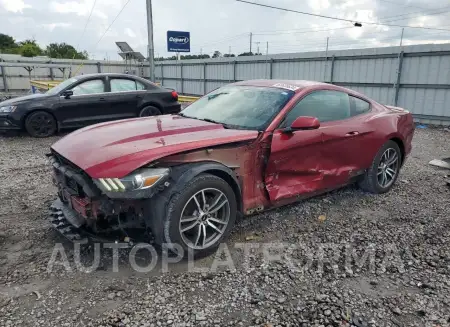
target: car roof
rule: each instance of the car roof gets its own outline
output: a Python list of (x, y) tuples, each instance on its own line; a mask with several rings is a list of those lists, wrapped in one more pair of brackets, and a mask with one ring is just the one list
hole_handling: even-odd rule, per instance
[(301, 80), (294, 80), (262, 79), (256, 80), (248, 80), (235, 83), (233, 85), (253, 86), (266, 87), (276, 87), (288, 89), (292, 90), (297, 92), (307, 87), (330, 85), (325, 83), (315, 81)]
[(134, 78), (143, 79), (140, 77), (132, 74), (114, 73), (93, 73), (91, 74), (86, 74), (74, 76), (75, 78), (79, 79), (95, 77), (102, 77), (106, 76), (111, 77), (121, 77)]

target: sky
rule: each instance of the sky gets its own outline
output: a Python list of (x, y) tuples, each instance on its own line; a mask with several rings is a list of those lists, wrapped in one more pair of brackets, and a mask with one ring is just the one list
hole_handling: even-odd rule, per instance
[[(363, 23), (361, 27), (354, 27), (352, 23), (315, 17), (255, 6), (230, 0), (152, 0), (154, 29), (155, 56), (168, 56), (166, 41), (167, 30), (191, 32), (191, 54), (211, 54), (215, 51), (238, 54), (250, 50), (250, 33), (252, 33), (252, 51), (273, 54), (325, 50), (327, 42), (330, 50), (399, 45), (403, 28), (372, 25)], [(91, 59), (119, 60), (116, 41), (127, 41), (135, 51), (141, 51), (146, 57), (147, 49), (146, 0), (0, 0), (0, 32), (13, 36), (17, 41), (33, 38), (43, 47), (52, 42), (65, 42), (73, 45), (80, 51), (87, 50)], [(249, 0), (254, 2), (322, 15), (344, 18), (357, 22), (389, 22), (389, 24), (449, 29), (445, 31), (405, 28), (402, 44), (450, 43), (450, 0)], [(87, 20), (93, 7), (92, 16)], [(114, 20), (109, 30), (104, 33)]]

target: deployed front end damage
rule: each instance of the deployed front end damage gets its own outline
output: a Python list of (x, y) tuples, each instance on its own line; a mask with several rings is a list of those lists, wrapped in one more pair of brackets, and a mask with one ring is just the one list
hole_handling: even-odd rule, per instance
[[(151, 180), (153, 187), (146, 187), (145, 183), (150, 183), (150, 177), (156, 176), (147, 174), (150, 170), (140, 170), (131, 176), (121, 179), (92, 179), (82, 170), (55, 152), (48, 156), (53, 168), (53, 181), (58, 190), (58, 199), (53, 202), (50, 208), (50, 220), (54, 228), (72, 241), (82, 239), (85, 234), (99, 240), (123, 240), (129, 236), (124, 230), (133, 229), (145, 229), (144, 211), (145, 199), (149, 198), (166, 187), (169, 170), (154, 169), (160, 176)], [(136, 177), (136, 181), (132, 181), (132, 177)]]
[[(145, 166), (122, 178), (92, 178), (83, 170), (53, 150), (49, 157), (53, 170), (53, 180), (58, 189), (58, 198), (51, 206), (50, 220), (53, 226), (66, 237), (73, 241), (82, 239), (85, 235), (92, 239), (104, 241), (121, 241), (134, 239), (129, 230), (139, 231), (136, 235), (145, 235), (148, 239), (153, 238), (158, 241), (162, 234), (162, 221), (166, 214), (167, 204), (172, 195), (180, 192), (193, 177), (204, 172), (212, 173), (224, 179), (232, 186), (237, 199), (239, 212), (247, 212), (249, 207), (256, 207), (261, 204), (254, 202), (262, 197), (254, 192), (264, 192), (255, 186), (262, 183), (262, 167), (259, 174), (254, 174), (254, 156), (259, 152), (251, 146), (249, 142), (239, 142), (237, 143), (197, 150), (165, 157)], [(258, 181), (253, 181), (252, 176), (259, 176)], [(244, 206), (244, 194), (249, 199)]]

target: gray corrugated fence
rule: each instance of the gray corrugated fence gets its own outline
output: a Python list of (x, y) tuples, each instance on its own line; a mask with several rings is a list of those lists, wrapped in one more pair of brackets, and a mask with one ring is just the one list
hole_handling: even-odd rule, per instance
[(235, 81), (251, 79), (298, 79), (323, 81), (351, 88), (368, 96), (383, 104), (396, 105), (410, 110), (419, 122), (445, 125), (450, 124), (450, 44), (441, 45), (421, 45), (367, 49), (300, 53), (263, 56), (197, 60), (165, 61), (156, 64), (156, 77), (164, 86), (173, 88), (183, 94), (202, 95), (216, 88)]
[(144, 77), (149, 76), (148, 63), (136, 64), (128, 64), (123, 61), (108, 61), (86, 60), (53, 59), (42, 57), (27, 58), (15, 55), (0, 54), (0, 91), (18, 92), (30, 90), (30, 80), (61, 80), (69, 77), (75, 75), (95, 73), (101, 72), (106, 73), (123, 73), (127, 71), (132, 74)]
[[(157, 62), (156, 67), (156, 77), (164, 86), (176, 89), (181, 94), (202, 95), (216, 88), (235, 81), (251, 79), (301, 79), (323, 81), (351, 88), (362, 93), (384, 104), (395, 105), (406, 108), (414, 114), (417, 120), (426, 123), (450, 125), (450, 43), (441, 45), (420, 45), (366, 49), (300, 53), (263, 56)], [(117, 73), (129, 72), (143, 77), (149, 76), (147, 63), (130, 65), (122, 61), (75, 60), (40, 58), (25, 58), (18, 56), (0, 54), (0, 91), (18, 92), (30, 89), (30, 79), (45, 80), (56, 80), (66, 78), (70, 75), (102, 72)]]

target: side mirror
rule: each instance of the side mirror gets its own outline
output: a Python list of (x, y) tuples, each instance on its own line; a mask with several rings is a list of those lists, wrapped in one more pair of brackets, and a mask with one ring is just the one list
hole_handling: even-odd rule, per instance
[(65, 97), (63, 98), (69, 99), (72, 95), (73, 97), (73, 91), (71, 90), (67, 90), (63, 92), (62, 95), (63, 96)]
[(291, 126), (284, 129), (283, 132), (290, 133), (297, 130), (307, 130), (318, 129), (320, 126), (320, 122), (317, 117), (303, 116), (299, 116), (291, 125)]

